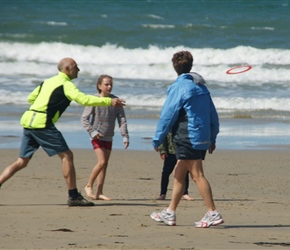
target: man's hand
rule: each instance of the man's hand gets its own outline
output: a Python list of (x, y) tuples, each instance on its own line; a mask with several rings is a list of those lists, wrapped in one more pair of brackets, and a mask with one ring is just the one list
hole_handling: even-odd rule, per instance
[(111, 106), (116, 107), (121, 107), (125, 106), (125, 100), (117, 98), (112, 98), (112, 101)]
[(209, 148), (208, 150), (209, 154), (212, 154), (216, 147), (215, 143), (212, 143)]

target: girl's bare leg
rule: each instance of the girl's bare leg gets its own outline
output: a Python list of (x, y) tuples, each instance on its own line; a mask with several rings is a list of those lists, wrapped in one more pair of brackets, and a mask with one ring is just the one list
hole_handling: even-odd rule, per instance
[(87, 184), (84, 189), (85, 189), (86, 195), (90, 198), (94, 200), (98, 199), (97, 198), (93, 191), (93, 185), (96, 179), (102, 170), (103, 169), (105, 168), (107, 164), (105, 154), (105, 149), (103, 148), (96, 148), (95, 151), (97, 158), (98, 161), (94, 168), (93, 168), (89, 178), (89, 180)]
[(190, 197), (188, 194), (184, 194), (186, 195), (183, 195), (183, 199), (189, 201), (194, 201), (194, 198)]
[(92, 200), (96, 200), (97, 199), (93, 192), (93, 190), (91, 186), (88, 186), (88, 183), (84, 188), (84, 189), (86, 193), (87, 197), (91, 198)]
[(104, 168), (100, 173), (97, 178), (97, 193), (96, 195), (97, 199), (102, 200), (111, 200), (111, 198), (107, 197), (104, 195), (103, 194), (103, 186), (105, 181), (106, 171), (107, 168)]
[(106, 163), (104, 167), (97, 177), (97, 191), (96, 195), (97, 199), (104, 200), (110, 200), (112, 199), (108, 197), (103, 194), (103, 189), (105, 181), (106, 174), (109, 160), (111, 152), (111, 150), (104, 149), (104, 153), (105, 161)]

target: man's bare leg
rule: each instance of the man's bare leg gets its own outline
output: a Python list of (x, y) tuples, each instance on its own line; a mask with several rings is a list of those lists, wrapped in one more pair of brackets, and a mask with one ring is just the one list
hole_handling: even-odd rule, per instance
[(184, 192), (185, 184), (185, 177), (187, 172), (186, 163), (184, 160), (178, 160), (175, 167), (174, 172), (174, 182), (173, 187), (172, 196), (169, 207), (168, 207), (171, 211), (175, 211), (181, 199)]
[(0, 183), (1, 185), (9, 179), (17, 172), (26, 167), (28, 163), (30, 160), (30, 158), (23, 158), (19, 157), (15, 162), (6, 167), (0, 176)]
[(76, 189), (76, 176), (75, 169), (73, 161), (73, 153), (69, 150), (66, 151), (58, 154), (61, 159), (62, 163), (62, 169), (63, 175), (65, 179), (68, 189), (69, 190)]
[(188, 169), (192, 178), (196, 184), (201, 195), (204, 201), (208, 211), (212, 211), (216, 210), (216, 207), (215, 207), (212, 195), (212, 191), (209, 183), (205, 177), (203, 171), (202, 160), (194, 160), (193, 162)]

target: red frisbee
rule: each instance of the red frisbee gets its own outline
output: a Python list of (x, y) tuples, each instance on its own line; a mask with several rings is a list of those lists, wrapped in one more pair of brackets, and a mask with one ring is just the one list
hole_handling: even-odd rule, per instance
[[(226, 74), (238, 74), (243, 73), (250, 70), (252, 67), (253, 66), (248, 65), (246, 66), (237, 66), (230, 69), (226, 71)], [(243, 70), (235, 71), (235, 70), (237, 69), (241, 69)]]

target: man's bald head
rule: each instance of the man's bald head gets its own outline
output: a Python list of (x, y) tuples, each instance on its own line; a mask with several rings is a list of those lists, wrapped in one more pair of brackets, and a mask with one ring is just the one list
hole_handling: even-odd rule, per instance
[(74, 59), (70, 58), (64, 58), (60, 60), (57, 67), (59, 71), (64, 73), (69, 76), (70, 79), (78, 78), (77, 77), (79, 69)]
[(76, 62), (71, 58), (63, 58), (63, 60), (62, 58), (58, 64), (58, 69), (59, 71), (63, 71), (65, 68), (70, 66), (74, 63)]

